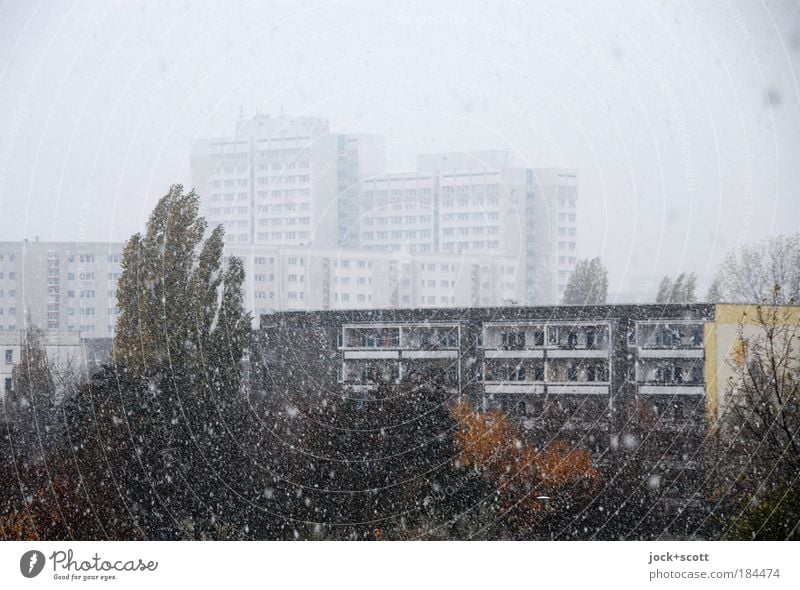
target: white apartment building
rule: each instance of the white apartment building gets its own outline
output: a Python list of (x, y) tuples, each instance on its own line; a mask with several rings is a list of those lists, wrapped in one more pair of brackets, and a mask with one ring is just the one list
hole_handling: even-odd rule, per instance
[[(225, 247), (225, 257), (233, 255), (243, 259), (246, 272), (245, 303), (257, 323), (260, 315), (276, 311), (303, 310), (476, 306), (500, 305), (520, 301), (523, 286), (517, 281), (514, 260), (496, 256), (455, 255), (352, 249), (250, 244), (244, 245), (232, 244)], [(119, 313), (116, 295), (121, 269), (122, 243), (59, 243), (22, 241), (18, 242), (0, 242), (0, 333), (17, 334), (28, 325), (35, 325), (50, 334), (76, 334), (85, 339), (113, 337)]]
[[(227, 246), (262, 245), (311, 247), (316, 250), (340, 247), (369, 251), (501, 257), (515, 265), (515, 285), (523, 290), (512, 299), (539, 304), (557, 304), (576, 262), (577, 238), (577, 172), (567, 169), (534, 169), (516, 166), (512, 152), (499, 150), (418, 155), (416, 172), (385, 172), (384, 139), (378, 135), (332, 133), (327, 119), (309, 117), (287, 118), (258, 115), (240, 122), (233, 137), (197, 140), (192, 147), (193, 184), (202, 197), (203, 213), (211, 225), (224, 224)], [(507, 267), (505, 260), (488, 266)]]
[(287, 245), (314, 244), (321, 247), (331, 247), (349, 239), (348, 229), (358, 220), (353, 219), (356, 177), (377, 173), (383, 166), (382, 137), (373, 135), (344, 135), (330, 132), (328, 120), (311, 117), (287, 118), (258, 115), (248, 120), (241, 120), (233, 137), (195, 140), (191, 153), (193, 185), (202, 197), (202, 213), (212, 227), (220, 223), (226, 228), (226, 244), (270, 244)]
[(361, 227), (359, 246), (365, 249), (487, 256), (498, 256), (512, 260), (518, 276), (515, 282), (525, 287), (520, 297), (528, 303), (557, 304), (576, 263), (577, 237), (577, 172), (567, 169), (531, 169), (514, 166), (513, 153), (505, 151), (428, 154), (418, 156), (416, 172), (382, 174), (361, 181), (360, 215)]
[(256, 322), (263, 315), (278, 311), (345, 309), (461, 307), (485, 306), (507, 304), (519, 301), (523, 287), (516, 281), (514, 260), (494, 256), (461, 256), (422, 253), (371, 251), (360, 249), (319, 249), (300, 247), (231, 246), (225, 249), (228, 255), (234, 255), (244, 260), (247, 279), (245, 287), (247, 307), (253, 311)]
[(526, 286), (528, 300), (557, 303), (561, 298), (570, 275), (574, 271), (577, 259), (578, 211), (578, 175), (576, 170), (561, 168), (532, 169), (532, 180), (528, 203), (527, 223), (529, 238), (526, 242)]
[(21, 242), (0, 242), (0, 332), (13, 332), (24, 329), (27, 322), (49, 332), (76, 332), (86, 337), (106, 337), (112, 335), (118, 314), (116, 306), (116, 287), (121, 271), (120, 265), (123, 243), (38, 242), (25, 240)]
[(401, 173), (381, 174), (364, 179), (360, 184), (360, 198), (358, 203), (360, 235), (357, 245), (363, 249), (413, 253), (438, 251), (437, 244), (437, 227), (435, 222), (437, 217), (438, 178), (433, 173)]

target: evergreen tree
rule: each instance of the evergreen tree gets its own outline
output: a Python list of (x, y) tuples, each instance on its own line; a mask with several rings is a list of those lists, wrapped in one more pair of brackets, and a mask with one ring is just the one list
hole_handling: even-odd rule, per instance
[(607, 299), (608, 283), (608, 273), (600, 258), (578, 260), (575, 270), (570, 277), (565, 288), (562, 303), (567, 304), (584, 305), (605, 304)]
[(250, 316), (244, 309), (241, 289), (244, 278), (243, 265), (239, 259), (231, 257), (225, 270), (221, 268), (224, 229), (219, 225), (204, 242), (206, 221), (198, 216), (199, 200), (194, 192), (184, 193), (181, 185), (174, 185), (158, 203), (150, 218), (144, 235), (136, 234), (128, 241), (124, 250), (117, 296), (120, 313), (114, 345), (114, 360), (127, 370), (141, 376), (169, 375), (178, 382), (192, 381), (199, 376), (204, 376), (213, 388), (227, 387), (231, 391), (238, 390), (241, 380), (241, 360), (249, 338)]
[[(448, 408), (448, 394), (434, 374), (411, 373), (399, 384), (382, 381), (374, 393), (360, 394), (335, 391), (296, 396), (275, 429), (285, 452), (275, 456), (275, 483), (271, 496), (289, 517), (292, 536), (316, 538), (362, 539), (436, 539), (471, 533), (470, 526), (493, 493), (474, 471), (457, 465), (458, 450), (452, 437), (458, 425)], [(318, 523), (306, 531), (297, 522)]]
[(26, 464), (43, 463), (57, 442), (59, 425), (58, 419), (55, 381), (43, 340), (43, 332), (35, 326), (27, 326), (24, 332), (19, 363), (14, 366), (12, 373), (13, 388), (6, 402), (9, 419), (10, 445), (16, 461)]
[(194, 192), (185, 193), (177, 184), (157, 203), (143, 235), (134, 234), (124, 249), (118, 296), (120, 315), (113, 353), (114, 365), (99, 373), (70, 406), (70, 418), (76, 439), (72, 443), (90, 457), (104, 456), (108, 468), (96, 472), (94, 480), (85, 484), (103, 497), (116, 492), (121, 500), (107, 509), (119, 522), (118, 531), (138, 530), (146, 538), (242, 538), (253, 524), (244, 510), (263, 488), (259, 483), (253, 454), (260, 448), (259, 425), (251, 414), (242, 381), (242, 361), (250, 336), (250, 314), (244, 310), (242, 287), (244, 272), (242, 261), (232, 256), (223, 267), (223, 230), (221, 225), (206, 235), (206, 221), (198, 215), (198, 199)]

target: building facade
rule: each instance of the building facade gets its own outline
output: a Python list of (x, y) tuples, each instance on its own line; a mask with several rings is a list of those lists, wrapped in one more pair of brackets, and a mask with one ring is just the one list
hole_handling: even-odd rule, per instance
[(633, 451), (639, 453), (637, 461), (651, 469), (642, 484), (659, 498), (659, 509), (696, 518), (702, 511), (705, 481), (703, 452), (714, 418), (716, 351), (729, 345), (721, 343), (716, 317), (727, 317), (729, 305), (696, 304), (690, 305), (629, 305), (334, 311), (276, 314), (263, 318), (252, 357), (253, 386), (262, 392), (267, 403), (280, 405), (293, 395), (340, 390), (354, 396), (368, 396), (382, 382), (398, 382), (405, 378), (436, 380), (450, 392), (452, 401), (462, 400), (481, 410), (500, 410), (514, 418), (532, 444), (540, 447), (558, 439), (591, 451), (595, 463), (606, 473), (621, 473), (620, 459)]
[(538, 169), (516, 166), (513, 153), (501, 150), (418, 155), (415, 172), (386, 172), (385, 167), (385, 142), (381, 135), (333, 133), (326, 119), (311, 117), (288, 118), (257, 115), (239, 123), (233, 136), (194, 141), (191, 158), (193, 183), (202, 198), (202, 212), (211, 225), (222, 224), (226, 230), (226, 245), (239, 247), (249, 245), (306, 246), (316, 249), (343, 248), (398, 253), (496, 257), (513, 260), (516, 292), (508, 300), (541, 304), (557, 304), (577, 260), (577, 171), (570, 169)]
[(0, 242), (0, 332), (23, 330), (28, 323), (50, 332), (76, 332), (88, 337), (107, 337), (113, 333), (119, 311), (116, 306), (116, 285), (121, 273), (122, 243), (45, 242), (24, 240), (20, 242)]
[[(478, 305), (498, 305), (516, 299), (518, 290), (514, 261), (503, 257), (415, 253), (345, 248), (315, 248), (297, 245), (234, 244), (225, 246), (224, 257), (237, 256), (243, 260), (246, 273), (244, 287), (246, 308), (253, 313), (256, 324), (262, 315), (278, 311), (301, 310), (432, 307), (462, 307)], [(85, 338), (113, 338), (119, 313), (116, 294), (121, 268), (122, 243), (24, 242), (0, 242), (0, 333), (22, 331), (26, 325), (33, 325), (52, 333), (78, 333)]]
[(317, 247), (333, 247), (351, 240), (347, 229), (357, 221), (353, 216), (357, 209), (354, 205), (357, 178), (378, 173), (383, 167), (383, 139), (377, 135), (331, 133), (328, 120), (312, 117), (272, 117), (257, 115), (247, 120), (241, 119), (234, 134), (229, 137), (195, 140), (191, 152), (192, 183), (202, 198), (202, 212), (211, 226), (224, 225), (226, 232), (226, 243), (230, 245), (259, 244), (290, 245), (313, 244)]
[(419, 155), (415, 172), (380, 174), (360, 181), (359, 248), (392, 251), (429, 252), (473, 256), (500, 256), (514, 261), (517, 291), (512, 299), (519, 302), (553, 304), (559, 301), (577, 260), (577, 171), (569, 169), (534, 169), (515, 166), (512, 152), (503, 151), (464, 152)]

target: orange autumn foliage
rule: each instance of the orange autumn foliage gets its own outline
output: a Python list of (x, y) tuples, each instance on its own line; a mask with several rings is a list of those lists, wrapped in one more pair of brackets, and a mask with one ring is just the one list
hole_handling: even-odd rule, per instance
[(458, 404), (452, 411), (459, 424), (455, 439), (460, 451), (459, 460), (462, 465), (475, 467), (497, 490), (500, 507), (510, 525), (519, 530), (535, 524), (546, 515), (573, 510), (599, 493), (602, 483), (600, 472), (593, 466), (590, 453), (584, 449), (574, 448), (563, 441), (555, 441), (540, 451), (524, 442), (522, 434), (503, 412), (493, 411), (485, 413), (476, 412), (466, 404)]
[(9, 541), (28, 541), (41, 540), (37, 533), (31, 517), (25, 514), (13, 514), (6, 517), (0, 517), (0, 540)]

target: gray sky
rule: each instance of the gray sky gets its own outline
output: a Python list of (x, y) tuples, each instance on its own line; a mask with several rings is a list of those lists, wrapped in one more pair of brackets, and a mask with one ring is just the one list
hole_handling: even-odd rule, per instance
[(609, 265), (612, 291), (641, 289), (641, 277), (691, 270), (707, 276), (730, 247), (771, 234), (799, 231), (800, 219), (800, 5), (796, 2), (597, 2), (438, 1), (196, 2), (71, 2), (0, 1), (0, 241), (39, 237), (43, 240), (122, 240), (141, 228), (151, 207), (173, 181), (190, 185), (188, 150), (193, 137), (230, 133), (239, 111), (327, 116), (335, 129), (385, 134), (391, 169), (411, 169), (416, 152), (497, 148), (514, 150), (521, 165), (571, 165), (580, 171), (579, 257), (601, 256)]

